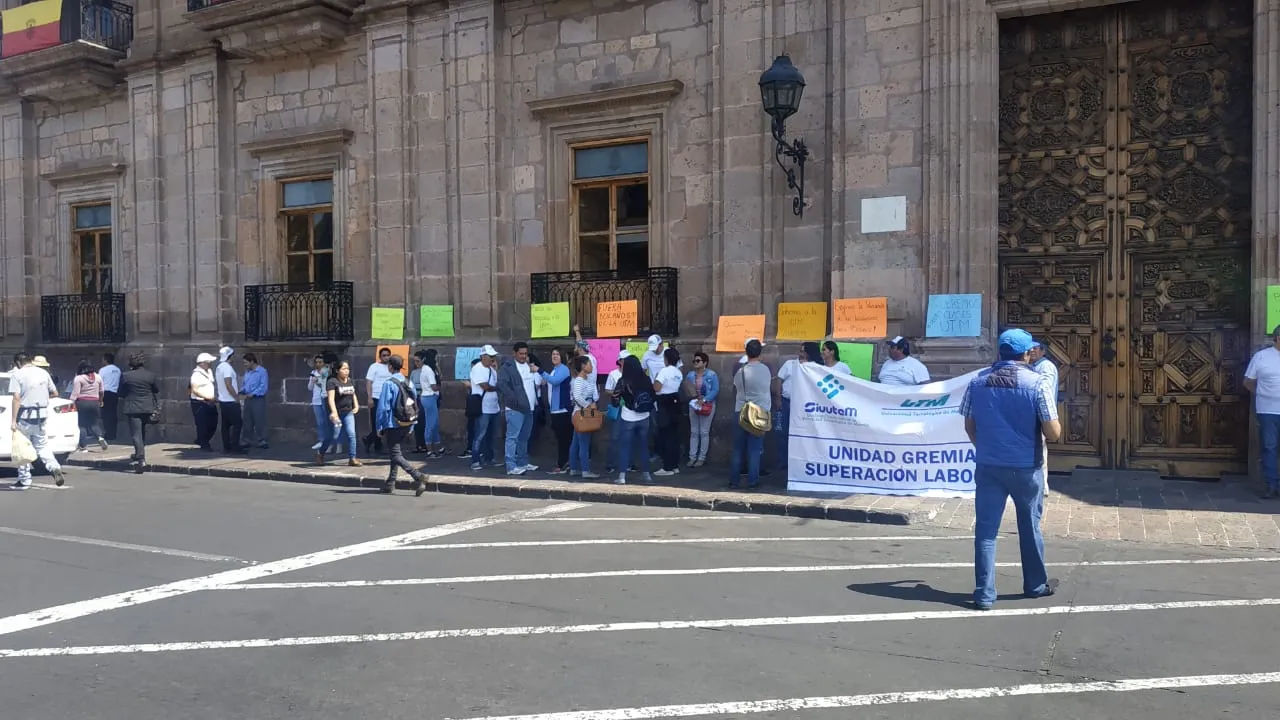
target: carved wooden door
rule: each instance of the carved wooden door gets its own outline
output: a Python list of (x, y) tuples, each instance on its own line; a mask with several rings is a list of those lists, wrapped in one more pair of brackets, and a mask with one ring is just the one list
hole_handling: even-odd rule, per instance
[(1239, 387), (1248, 352), (1252, 15), (1249, 2), (1154, 2), (1008, 21), (1001, 26), (1000, 123), (1000, 320), (1003, 327), (1022, 326), (1040, 338), (1060, 371), (1059, 408), (1065, 435), (1050, 450), (1054, 469), (1082, 466), (1153, 468), (1174, 475), (1214, 475), (1244, 467), (1248, 405)]

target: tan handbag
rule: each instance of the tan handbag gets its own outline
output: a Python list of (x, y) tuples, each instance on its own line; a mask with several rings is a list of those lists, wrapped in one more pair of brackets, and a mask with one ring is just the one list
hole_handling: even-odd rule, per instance
[(597, 406), (593, 405), (589, 405), (574, 412), (572, 419), (573, 426), (575, 431), (581, 433), (594, 433), (602, 428), (604, 420), (604, 414), (600, 412)]

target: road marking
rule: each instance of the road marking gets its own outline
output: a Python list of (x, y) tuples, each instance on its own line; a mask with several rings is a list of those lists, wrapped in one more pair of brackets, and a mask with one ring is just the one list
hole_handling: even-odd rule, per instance
[(787, 699), (657, 706), (483, 717), (471, 720), (637, 720), (739, 714), (753, 714), (808, 710), (910, 704), (996, 698), (1101, 693), (1116, 693), (1161, 690), (1182, 690), (1204, 687), (1270, 684), (1280, 682), (1280, 672), (1246, 674), (1188, 676), (1065, 683), (1032, 684), (998, 687), (965, 688)]
[(533, 518), (527, 519), (521, 522), (638, 522), (707, 520), (716, 521), (755, 521), (767, 519), (762, 516), (738, 515), (725, 515), (693, 515), (642, 517), (563, 517)]
[(398, 641), (624, 632), (663, 630), (696, 630), (765, 627), (850, 624), (885, 622), (1032, 616), (1070, 615), (1161, 610), (1280, 606), (1280, 598), (1090, 605), (1075, 605), (977, 610), (919, 611), (864, 614), (652, 621), (550, 626), (494, 627), (351, 635), (313, 636), (217, 641), (151, 643), (118, 645), (55, 647), (0, 650), (0, 658), (17, 658), (122, 654), (371, 643)]
[(849, 536), (827, 537), (746, 537), (601, 539), (533, 541), (518, 541), (413, 545), (398, 546), (396, 550), (444, 550), (490, 548), (541, 547), (593, 545), (662, 544), (741, 543), (788, 542), (932, 541), (963, 540), (973, 540), (972, 534), (951, 536)]
[[(602, 571), (494, 575), (376, 580), (323, 581), (270, 583), (253, 583), (222, 586), (220, 590), (275, 590), (443, 585), (502, 582), (586, 579), (620, 577), (689, 576), (727, 574), (812, 573), (912, 569), (972, 569), (973, 562), (941, 562), (937, 563), (912, 563), (796, 566), (751, 566), (683, 569), (639, 569)], [(1206, 565), (1280, 562), (1280, 557), (1144, 560), (1122, 561), (1087, 561), (1071, 563), (1049, 563), (1049, 567), (1114, 567), (1170, 565)], [(1019, 562), (996, 563), (996, 567), (1021, 567)]]
[(0, 526), (0, 533), (64, 542), (104, 547), (123, 550), (167, 555), (208, 562), (219, 562), (245, 564), (256, 564), (252, 561), (233, 557), (208, 554), (198, 552), (90, 538), (41, 532)]
[(73, 486), (68, 485), (59, 486), (55, 484), (41, 483), (32, 482), (32, 487), (42, 489), (55, 490), (59, 491), (72, 489)]
[(224, 585), (249, 581), (397, 548), (402, 544), (422, 541), (532, 517), (571, 511), (586, 507), (585, 503), (569, 502), (528, 510), (510, 512), (427, 528), (398, 535), (198, 577), (33, 611), (0, 619), (0, 636), (95, 614), (214, 588)]

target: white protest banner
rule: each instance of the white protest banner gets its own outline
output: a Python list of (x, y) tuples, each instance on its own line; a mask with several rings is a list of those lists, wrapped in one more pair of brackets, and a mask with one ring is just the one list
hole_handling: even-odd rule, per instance
[(958, 410), (967, 386), (977, 373), (919, 386), (884, 385), (865, 381), (813, 363), (805, 363), (792, 382), (788, 489), (794, 491), (954, 497), (974, 497), (974, 453)]

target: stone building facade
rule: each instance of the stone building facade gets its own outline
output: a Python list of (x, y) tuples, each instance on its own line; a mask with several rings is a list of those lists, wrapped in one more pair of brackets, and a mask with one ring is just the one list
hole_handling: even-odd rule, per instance
[[(194, 353), (224, 344), (258, 352), (274, 375), (282, 433), (306, 418), (305, 361), (320, 348), (367, 361), (372, 307), (407, 307), (407, 343), (441, 348), (448, 377), (453, 346), (508, 342), (528, 335), (528, 305), (556, 287), (619, 292), (604, 278), (651, 268), (637, 287), (678, 348), (711, 350), (718, 316), (764, 313), (772, 337), (777, 302), (887, 296), (890, 335), (923, 336), (928, 295), (977, 292), (984, 297), (981, 337), (919, 340), (919, 354), (938, 376), (988, 363), (999, 327), (1018, 323), (1043, 336), (1063, 372), (1062, 407), (1069, 431), (1057, 454), (1071, 464), (1155, 468), (1171, 474), (1208, 474), (1244, 468), (1248, 442), (1229, 434), (1247, 415), (1238, 388), (1242, 362), (1263, 333), (1264, 287), (1278, 282), (1276, 97), (1280, 94), (1280, 0), (1112, 3), (1100, 0), (134, 0), (127, 39), (120, 29), (0, 61), (0, 232), (4, 346), (40, 348), (64, 366), (107, 349), (148, 351), (167, 377), (173, 423), (185, 422), (183, 387)], [(786, 53), (808, 83), (785, 132), (809, 145), (803, 214), (795, 215), (757, 83), (776, 55)], [(453, 305), (457, 339), (416, 341), (419, 304)], [(864, 201), (900, 197), (907, 208), (900, 229), (865, 229)], [(1149, 153), (1159, 187), (1131, 182), (1140, 152)], [(284, 287), (349, 287), (348, 291), (298, 295)], [(676, 272), (669, 289), (652, 279), (662, 267)]]

